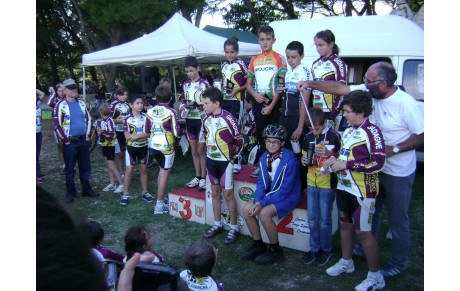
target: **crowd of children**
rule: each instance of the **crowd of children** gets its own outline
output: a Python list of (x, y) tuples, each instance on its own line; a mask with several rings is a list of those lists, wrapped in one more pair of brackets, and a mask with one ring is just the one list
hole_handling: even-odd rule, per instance
[[(258, 178), (254, 198), (244, 206), (243, 214), (253, 240), (252, 245), (240, 256), (244, 259), (253, 259), (259, 264), (269, 264), (284, 259), (283, 250), (279, 244), (277, 227), (272, 217), (284, 218), (298, 204), (306, 188), (308, 207), (307, 213), (310, 230), (310, 249), (300, 260), (305, 264), (325, 265), (332, 255), (332, 206), (336, 197), (340, 216), (342, 257), (338, 263), (325, 271), (332, 276), (354, 272), (352, 257), (353, 228), (361, 241), (368, 261), (369, 275), (355, 290), (380, 290), (386, 285), (378, 267), (378, 245), (371, 233), (371, 218), (378, 189), (377, 173), (386, 162), (381, 131), (366, 118), (372, 113), (372, 98), (365, 91), (356, 91), (344, 97), (315, 90), (297, 91), (299, 82), (312, 80), (346, 82), (346, 65), (340, 58), (334, 35), (330, 30), (318, 32), (313, 39), (319, 56), (310, 69), (301, 63), (304, 56), (304, 45), (296, 40), (288, 44), (285, 51), (286, 59), (271, 48), (276, 40), (272, 27), (262, 26), (257, 34), (262, 53), (253, 57), (248, 65), (238, 57), (238, 38), (230, 38), (224, 43), (225, 61), (221, 67), (222, 79), (216, 86), (216, 77), (211, 84), (199, 75), (200, 65), (195, 57), (187, 57), (184, 62), (187, 79), (183, 84), (179, 108), (181, 118), (185, 119), (185, 131), (180, 128), (178, 116), (172, 105), (174, 101), (170, 80), (165, 80), (155, 89), (155, 96), (146, 107), (142, 98), (129, 95), (126, 87), (120, 86), (116, 92), (117, 99), (109, 105), (105, 104), (98, 107), (102, 121), (96, 126), (109, 172), (110, 183), (102, 191), (123, 192), (120, 204), (126, 206), (129, 200), (129, 190), (135, 163), (139, 165), (143, 200), (153, 203), (154, 199), (148, 192), (147, 164), (151, 156), (159, 167), (157, 199), (153, 214), (167, 213), (169, 208), (165, 192), (175, 155), (175, 138), (186, 135), (190, 148), (196, 176), (184, 187), (205, 190), (207, 174), (211, 184), (214, 225), (203, 235), (205, 239), (213, 238), (224, 230), (221, 218), (221, 200), (225, 201), (229, 211), (230, 230), (223, 243), (231, 244), (236, 242), (240, 234), (237, 222), (237, 206), (233, 191), (234, 173), (241, 172), (241, 164), (249, 161), (258, 168), (250, 175)], [(217, 258), (217, 251), (207, 240), (199, 240), (188, 249), (185, 258), (187, 269), (180, 274), (191, 290), (203, 290), (203, 284), (214, 290), (224, 290), (211, 274)], [(128, 261), (136, 253), (148, 255), (154, 242), (153, 236), (145, 226), (137, 226), (127, 230), (125, 242)], [(91, 238), (92, 246), (100, 260), (106, 259), (109, 253), (101, 247), (103, 232), (98, 224), (92, 222), (86, 225), (87, 232), (97, 237)], [(268, 235), (269, 247), (263, 243), (258, 219)], [(350, 125), (341, 137), (337, 130), (344, 120)], [(164, 262), (160, 255), (154, 253), (154, 259), (148, 262)]]

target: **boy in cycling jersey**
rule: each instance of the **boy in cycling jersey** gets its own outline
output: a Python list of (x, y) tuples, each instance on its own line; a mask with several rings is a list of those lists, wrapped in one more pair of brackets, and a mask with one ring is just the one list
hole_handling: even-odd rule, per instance
[(168, 105), (172, 98), (172, 93), (170, 87), (166, 85), (161, 85), (156, 88), (155, 93), (158, 104), (148, 110), (146, 116), (144, 129), (146, 133), (150, 134), (150, 139), (149, 146), (153, 151), (153, 156), (160, 169), (158, 177), (158, 195), (156, 205), (154, 208), (154, 214), (160, 214), (169, 212), (169, 207), (165, 196), (169, 175), (174, 161), (175, 153), (174, 147), (175, 143), (175, 138), (182, 135), (183, 131), (180, 127), (176, 111)]
[[(262, 133), (265, 127), (270, 124), (278, 123), (280, 116), (281, 102), (278, 102), (280, 95), (276, 90), (279, 83), (278, 77), (284, 78), (286, 71), (286, 62), (283, 56), (271, 49), (276, 40), (273, 29), (269, 26), (262, 26), (258, 32), (258, 41), (262, 49), (262, 53), (252, 58), (250, 62), (247, 78), (246, 89), (254, 98), (256, 102), (253, 103), (256, 126), (257, 139), (259, 144), (259, 149), (256, 158), (258, 159), (266, 149), (265, 145), (263, 141)], [(258, 169), (250, 176), (257, 177), (260, 170)]]
[(234, 159), (241, 151), (243, 144), (243, 139), (235, 117), (221, 108), (223, 100), (223, 94), (219, 89), (212, 87), (203, 92), (204, 109), (207, 114), (203, 121), (200, 136), (200, 143), (205, 143), (206, 147), (207, 157), (206, 165), (209, 178), (211, 183), (213, 212), (215, 223), (211, 229), (205, 233), (204, 238), (208, 239), (213, 237), (223, 231), (223, 225), (221, 219), (221, 194), (223, 189), (223, 195), (229, 210), (231, 228), (224, 242), (226, 244), (233, 244), (238, 238), (240, 233), (237, 223), (237, 207), (236, 200), (233, 193), (233, 163)]

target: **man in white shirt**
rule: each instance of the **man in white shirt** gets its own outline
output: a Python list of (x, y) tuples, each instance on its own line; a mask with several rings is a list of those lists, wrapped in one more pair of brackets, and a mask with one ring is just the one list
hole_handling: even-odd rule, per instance
[[(407, 269), (410, 240), (408, 209), (410, 204), (412, 188), (415, 176), (416, 166), (416, 158), (415, 149), (424, 143), (424, 121), (423, 112), (414, 98), (394, 85), (397, 75), (392, 65), (386, 62), (379, 62), (370, 66), (365, 75), (364, 84), (360, 85), (350, 86), (335, 82), (321, 82), (307, 81), (297, 85), (297, 90), (303, 90), (309, 88), (339, 95), (345, 95), (354, 90), (366, 90), (371, 93), (374, 103), (374, 110), (369, 119), (381, 129), (385, 140), (386, 163), (383, 169), (379, 174), (380, 186), (380, 192), (377, 198), (375, 206), (376, 210), (373, 218), (372, 229), (373, 234), (377, 239), (380, 226), (383, 204), (387, 206), (389, 225), (393, 237), (391, 258), (388, 264), (381, 269), (383, 276), (389, 278), (403, 274)], [(364, 256), (361, 246), (356, 245), (353, 254)]]

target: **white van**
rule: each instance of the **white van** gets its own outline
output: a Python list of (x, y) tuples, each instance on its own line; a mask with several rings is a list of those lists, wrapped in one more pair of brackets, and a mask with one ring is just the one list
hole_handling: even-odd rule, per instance
[[(395, 67), (398, 77), (395, 84), (400, 86), (420, 103), (421, 108), (423, 108), (424, 96), (424, 30), (415, 23), (403, 17), (392, 15), (386, 16), (370, 16), (348, 17), (339, 16), (314, 19), (305, 19), (274, 21), (269, 25), (274, 29), (276, 41), (273, 47), (275, 51), (284, 55), (286, 47), (290, 42), (296, 40), (301, 42), (304, 46), (304, 58), (302, 62), (310, 68), (313, 61), (319, 57), (314, 44), (314, 37), (317, 32), (328, 29), (335, 33), (336, 43), (340, 49), (339, 56), (344, 60), (348, 67), (348, 84), (361, 84), (365, 73), (370, 65), (379, 61), (388, 61)], [(417, 161), (423, 161), (423, 146), (417, 150)]]

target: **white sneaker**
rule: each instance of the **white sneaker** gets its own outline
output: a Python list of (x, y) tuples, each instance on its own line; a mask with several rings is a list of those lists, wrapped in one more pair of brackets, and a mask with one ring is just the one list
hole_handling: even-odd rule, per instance
[(392, 240), (392, 232), (390, 231), (388, 231), (386, 235), (386, 239), (388, 240)]
[(337, 276), (342, 274), (343, 273), (350, 273), (354, 272), (355, 269), (353, 261), (350, 262), (352, 263), (347, 264), (345, 260), (342, 257), (336, 264), (326, 270), (326, 273), (331, 276)]
[(112, 184), (107, 185), (104, 189), (103, 187), (103, 190), (104, 192), (113, 191), (116, 189), (116, 185)]
[(169, 211), (169, 207), (167, 205), (163, 204), (157, 204), (154, 208), (154, 214), (159, 214), (168, 213)]
[(123, 193), (124, 189), (124, 186), (123, 185), (119, 185), (114, 192), (115, 193)]
[(200, 179), (199, 182), (198, 189), (199, 191), (203, 191), (206, 190), (206, 179)]
[(196, 177), (192, 179), (189, 183), (185, 184), (185, 187), (189, 188), (193, 188), (198, 186), (200, 181), (200, 180)]
[(241, 165), (237, 164), (235, 164), (233, 169), (233, 173), (237, 174), (241, 172)]
[(370, 272), (368, 272), (368, 274), (367, 278), (358, 285), (355, 288), (356, 291), (365, 291), (380, 290), (384, 288), (385, 287), (385, 283), (384, 278), (380, 272), (376, 279), (374, 276), (370, 276)]

